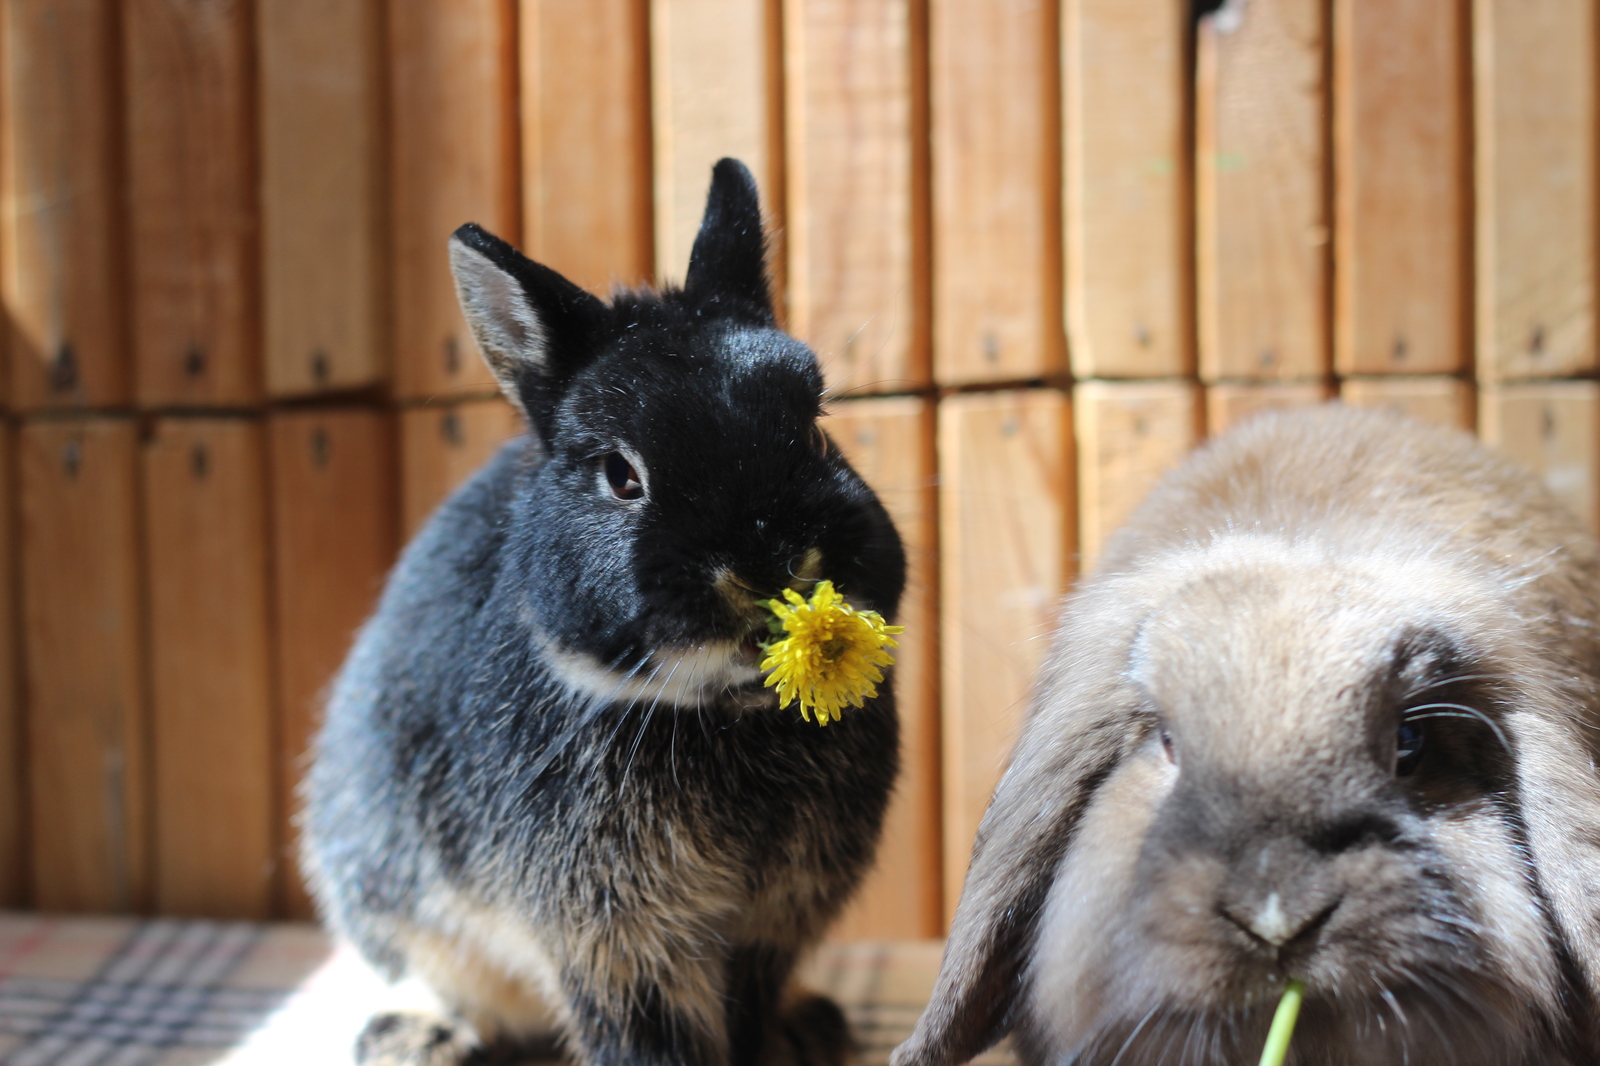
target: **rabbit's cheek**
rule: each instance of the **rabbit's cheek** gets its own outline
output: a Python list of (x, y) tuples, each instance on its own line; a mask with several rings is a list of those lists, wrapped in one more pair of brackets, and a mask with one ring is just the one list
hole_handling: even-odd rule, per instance
[(1147, 943), (1139, 934), (1137, 873), (1140, 845), (1169, 787), (1170, 770), (1155, 759), (1140, 755), (1126, 761), (1109, 777), (1087, 811), (1059, 867), (1041, 915), (1037, 941), (1041, 948), (1031, 963), (1030, 992), (1038, 1017), (1050, 1019), (1056, 1046), (1074, 1046), (1097, 1028), (1104, 1013), (1129, 1009), (1124, 991), (1129, 974), (1148, 972)]

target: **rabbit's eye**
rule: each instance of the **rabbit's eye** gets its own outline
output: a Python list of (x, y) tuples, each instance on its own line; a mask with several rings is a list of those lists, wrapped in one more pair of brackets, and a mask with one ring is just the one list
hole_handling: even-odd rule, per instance
[(1167, 729), (1163, 728), (1158, 732), (1163, 752), (1169, 762), (1175, 766), (1177, 763), (1177, 759), (1174, 741), (1170, 733)]
[(1396, 771), (1397, 776), (1407, 776), (1415, 772), (1420, 764), (1425, 751), (1425, 737), (1421, 728), (1414, 723), (1404, 722), (1399, 727), (1397, 740)]
[(644, 497), (644, 486), (634, 466), (619, 452), (611, 452), (604, 457), (604, 471), (613, 495), (620, 500), (636, 500)]

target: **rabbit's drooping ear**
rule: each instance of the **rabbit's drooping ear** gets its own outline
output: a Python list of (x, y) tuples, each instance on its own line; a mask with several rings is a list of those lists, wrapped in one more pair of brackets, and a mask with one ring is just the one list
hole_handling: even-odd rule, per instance
[(688, 293), (721, 305), (724, 312), (762, 326), (771, 326), (775, 320), (765, 264), (765, 243), (756, 181), (742, 162), (726, 157), (715, 165), (703, 220), (692, 249), (684, 286)]
[(1576, 962), (1586, 986), (1582, 991), (1591, 1009), (1600, 1005), (1600, 914), (1594, 899), (1595, 886), (1600, 884), (1600, 794), (1591, 760), (1591, 726), (1564, 713), (1575, 703), (1549, 692), (1543, 713), (1524, 711), (1509, 715), (1507, 721), (1514, 743), (1521, 822), (1525, 827), (1541, 889), (1566, 946), (1566, 954)]
[(532, 430), (543, 440), (549, 440), (549, 420), (562, 385), (592, 356), (607, 305), (554, 271), (528, 259), (509, 244), (471, 222), (459, 228), (450, 239), (449, 252), (459, 303), (483, 356), (507, 397), (522, 411)]
[(1103, 687), (1086, 678), (1068, 684), (1047, 675), (1041, 682), (1034, 712), (980, 825), (960, 903), (956, 911), (934, 992), (911, 1037), (893, 1052), (890, 1066), (953, 1066), (971, 1059), (1009, 1033), (1025, 998), (1022, 987), (1039, 917), (1060, 863), (1093, 796), (1121, 759), (1127, 739), (1124, 717), (1098, 709), (1113, 706)]

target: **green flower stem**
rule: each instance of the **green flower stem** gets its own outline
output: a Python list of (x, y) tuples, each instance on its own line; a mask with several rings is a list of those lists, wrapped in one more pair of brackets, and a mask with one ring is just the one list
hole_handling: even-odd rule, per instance
[(1303, 998), (1304, 983), (1297, 979), (1291, 979), (1287, 983), (1274, 1016), (1259, 1066), (1282, 1066), (1286, 1056), (1292, 1034), (1295, 1027)]

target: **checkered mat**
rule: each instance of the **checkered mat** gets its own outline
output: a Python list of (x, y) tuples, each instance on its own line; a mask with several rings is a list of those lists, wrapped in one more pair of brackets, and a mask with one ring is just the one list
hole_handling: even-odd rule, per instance
[[(0, 914), (0, 1064), (7, 1066), (279, 1066), (348, 1066), (355, 1033), (374, 1010), (416, 1005), (416, 990), (388, 987), (347, 948), (336, 948), (321, 931), (311, 926), (168, 920), (86, 919)], [(804, 983), (833, 995), (849, 1015), (864, 1053), (862, 1066), (883, 1066), (892, 1047), (908, 1034), (932, 987), (942, 945), (937, 942), (826, 945), (805, 968)], [(1004, 1052), (985, 1056), (981, 1066), (1010, 1066)]]

